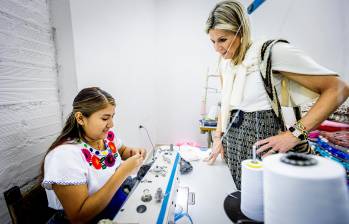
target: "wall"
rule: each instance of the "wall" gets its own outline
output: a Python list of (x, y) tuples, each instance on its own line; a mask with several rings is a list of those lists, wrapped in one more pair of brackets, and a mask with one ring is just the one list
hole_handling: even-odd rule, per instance
[(343, 49), (345, 53), (344, 57), (342, 61), (344, 69), (343, 75), (347, 82), (349, 83), (349, 40), (348, 42), (349, 36), (349, 15), (348, 13), (344, 13), (345, 10), (349, 9), (349, 1), (344, 1), (343, 8), (342, 6), (342, 11), (343, 13), (341, 14), (344, 21), (344, 30), (343, 28), (344, 36), (344, 41), (342, 44), (344, 45)]
[[(200, 117), (200, 99), (203, 92), (203, 84), (208, 60), (206, 54), (214, 56), (214, 52), (210, 51), (207, 38), (203, 31), (203, 24), (210, 5), (201, 1), (134, 1), (130, 2), (120, 1), (94, 1), (87, 5), (80, 0), (76, 0), (71, 3), (72, 18), (77, 67), (78, 89), (91, 85), (98, 85), (110, 91), (115, 97), (118, 103), (116, 117), (116, 125), (122, 138), (128, 144), (151, 147), (143, 130), (138, 130), (138, 125), (142, 124), (147, 127), (155, 143), (171, 143), (181, 140), (195, 140), (205, 144), (205, 136), (200, 134), (198, 124)], [(200, 60), (196, 58), (197, 54), (202, 55)], [(192, 10), (196, 7), (201, 10)]]
[(155, 74), (158, 65), (154, 58), (156, 53), (154, 47), (155, 31), (153, 1), (106, 1), (91, 1), (86, 5), (83, 0), (73, 0), (71, 4), (74, 44), (76, 56), (77, 84), (79, 89), (89, 86), (99, 86), (112, 94), (116, 99), (117, 104), (116, 109), (115, 124), (117, 132), (126, 144), (136, 146), (142, 145), (151, 148), (150, 144), (146, 137), (146, 133), (138, 128), (141, 123), (149, 130), (151, 136), (155, 138), (155, 128), (158, 124), (156, 117), (157, 105), (157, 97), (162, 94), (155, 88), (155, 84), (158, 80)]
[[(179, 141), (195, 141), (205, 146), (207, 144), (205, 137), (199, 132), (199, 122), (201, 110), (201, 103), (204, 93), (204, 88), (207, 71), (216, 61), (216, 55), (204, 30), (207, 15), (214, 3), (210, 1), (194, 0), (190, 1), (180, 0), (175, 1), (169, 0), (158, 1), (156, 5), (156, 26), (157, 24), (155, 47), (157, 65), (156, 70), (157, 81), (156, 90), (162, 94), (157, 96), (157, 118), (158, 124), (156, 134), (159, 142), (172, 143)], [(209, 94), (209, 98), (218, 94)], [(210, 84), (216, 80), (210, 80)], [(210, 102), (206, 107), (209, 108)]]
[(24, 1), (20, 0), (0, 1), (0, 156), (0, 223), (8, 223), (10, 219), (3, 196), (3, 192), (14, 185), (21, 185), (31, 180), (38, 175), (39, 167), (43, 154), (61, 128), (61, 111), (58, 100), (58, 94), (57, 75), (55, 59), (55, 53), (49, 16), (48, 6), (45, 0)]
[(344, 60), (348, 52), (344, 46), (347, 45), (346, 31), (348, 33), (348, 27), (344, 24), (348, 23), (348, 17), (346, 11), (349, 7), (345, 7), (347, 1), (335, 0), (330, 1), (326, 0), (319, 1), (315, 0), (302, 1), (300, 0), (285, 0), (281, 1), (273, 0), (265, 2), (256, 12), (252, 14), (251, 18), (253, 29), (253, 33), (255, 37), (273, 38), (285, 38), (297, 47), (305, 51), (319, 63), (328, 68), (337, 72), (342, 75), (344, 79), (349, 80), (349, 72), (346, 68), (348, 60)]
[(51, 17), (51, 22), (54, 29), (54, 40), (56, 48), (56, 59), (58, 76), (59, 92), (62, 111), (63, 117), (62, 116), (64, 122), (67, 117), (72, 110), (72, 104), (74, 96), (78, 93), (77, 85), (76, 64), (75, 58), (74, 45), (70, 8), (70, 4), (69, 0), (61, 0), (57, 1), (53, 0), (54, 1), (49, 1), (49, 5)]

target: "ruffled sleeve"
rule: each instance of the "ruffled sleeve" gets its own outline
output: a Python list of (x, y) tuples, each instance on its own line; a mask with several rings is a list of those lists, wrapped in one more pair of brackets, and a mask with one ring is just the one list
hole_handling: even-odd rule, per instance
[(47, 155), (45, 159), (44, 170), (44, 179), (42, 183), (43, 187), (49, 190), (52, 190), (52, 184), (65, 185), (81, 185), (87, 183), (88, 169), (86, 165), (85, 159), (82, 154), (80, 149), (77, 145), (73, 144), (66, 144), (59, 146), (53, 150)]

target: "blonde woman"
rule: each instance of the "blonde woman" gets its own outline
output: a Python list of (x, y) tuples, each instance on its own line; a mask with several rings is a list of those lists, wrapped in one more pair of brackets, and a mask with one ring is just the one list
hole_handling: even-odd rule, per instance
[[(320, 65), (303, 52), (283, 40), (278, 40), (262, 42), (252, 42), (251, 38), (249, 21), (244, 7), (239, 1), (233, 0), (219, 2), (210, 13), (206, 25), (206, 31), (212, 43), (214, 48), (221, 58), (219, 66), (222, 77), (222, 96), (221, 101), (222, 105), (211, 155), (208, 159), (210, 164), (214, 163), (218, 155), (222, 154), (229, 167), (237, 189), (240, 189), (241, 161), (252, 157), (252, 145), (259, 146), (258, 153), (265, 156), (275, 153), (285, 153), (291, 151), (310, 153), (307, 141), (307, 133), (327, 118), (349, 95), (349, 86), (339, 78), (338, 74)], [(286, 125), (280, 105), (295, 107), (295, 115), (297, 119), (293, 124)], [(296, 106), (316, 99), (316, 103), (306, 115), (301, 117)]]

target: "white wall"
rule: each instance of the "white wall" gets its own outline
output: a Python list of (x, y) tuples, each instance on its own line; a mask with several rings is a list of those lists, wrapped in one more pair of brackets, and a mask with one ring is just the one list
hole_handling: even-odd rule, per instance
[(137, 127), (141, 124), (148, 128), (153, 138), (157, 120), (155, 115), (156, 109), (156, 97), (159, 92), (154, 88), (156, 80), (155, 72), (157, 64), (154, 59), (154, 31), (155, 27), (154, 20), (154, 7), (152, 1), (90, 1), (88, 5), (82, 0), (73, 0), (71, 4), (73, 30), (75, 45), (78, 88), (81, 89), (88, 86), (99, 86), (109, 92), (116, 98), (117, 104), (115, 123), (117, 130), (124, 141), (132, 145), (143, 145), (150, 147), (149, 141), (148, 141), (144, 132)]
[[(71, 4), (77, 66), (78, 85), (79, 89), (91, 85), (97, 85), (111, 92), (117, 100), (118, 104), (116, 117), (116, 125), (126, 143), (137, 145), (150, 146), (144, 132), (138, 129), (139, 124), (145, 125), (149, 130), (154, 142), (159, 143), (171, 143), (181, 140), (195, 140), (205, 143), (205, 137), (199, 133), (198, 122), (200, 118), (200, 100), (203, 93), (203, 83), (208, 61), (207, 56), (213, 53), (208, 45), (208, 41), (203, 31), (203, 26), (207, 12), (211, 5), (202, 1), (134, 1), (130, 2), (122, 1), (93, 1), (89, 4), (83, 4), (83, 0), (74, 0)], [(203, 55), (198, 59), (196, 55)], [(192, 10), (196, 8), (200, 10)]]
[(0, 165), (0, 223), (9, 223), (10, 219), (3, 195), (4, 191), (15, 185), (22, 185), (39, 175), (39, 167), (43, 154), (58, 133), (61, 127), (61, 111), (58, 100), (58, 91), (55, 53), (49, 16), (48, 6), (45, 0), (24, 1), (18, 0), (0, 1)]
[(54, 1), (49, 1), (49, 5), (51, 17), (51, 22), (54, 29), (53, 33), (56, 50), (56, 60), (58, 73), (59, 95), (63, 114), (62, 118), (64, 122), (72, 110), (72, 104), (74, 96), (78, 93), (77, 85), (76, 64), (75, 60), (74, 43), (72, 31), (72, 23), (70, 11), (70, 5), (69, 0), (58, 0), (60, 1), (52, 0)]
[(347, 80), (345, 81), (349, 82), (349, 40), (349, 15), (348, 13), (344, 13), (348, 8), (349, 10), (349, 1), (344, 1), (344, 3), (342, 9), (342, 15), (344, 22), (344, 30), (343, 28), (344, 36), (343, 49), (345, 53), (343, 58), (342, 63), (344, 64), (343, 77)]
[(178, 0), (176, 1), (168, 0), (156, 2), (156, 19), (155, 24), (157, 24), (155, 45), (156, 59), (157, 64), (156, 69), (157, 84), (155, 88), (162, 94), (157, 96), (157, 115), (156, 119), (158, 123), (156, 135), (157, 134), (157, 142), (173, 143), (180, 141), (188, 141), (192, 140), (197, 141), (203, 145), (206, 144), (204, 136), (199, 132), (199, 124), (201, 104), (202, 97), (204, 93), (204, 83), (207, 68), (211, 61), (215, 61), (215, 54), (212, 50), (204, 30), (205, 21), (212, 4), (208, 1), (192, 0), (193, 1)]
[[(216, 1), (191, 0), (135, 1), (95, 1), (71, 0), (71, 8), (76, 57), (78, 85), (79, 89), (92, 85), (100, 86), (113, 94), (118, 102), (116, 125), (126, 143), (150, 147), (143, 133), (136, 128), (143, 123), (149, 130), (156, 143), (172, 143), (182, 140), (195, 140), (205, 146), (205, 137), (199, 133), (198, 122), (200, 118), (200, 102), (202, 98), (206, 69), (214, 64), (216, 56), (204, 31), (204, 25), (209, 11), (213, 8)], [(345, 38), (344, 15), (345, 11), (341, 0), (310, 0), (306, 1), (282, 0), (267, 0), (252, 16), (253, 34), (257, 37), (283, 37), (299, 48), (303, 49), (323, 65), (338, 72), (348, 79), (346, 55), (343, 45)], [(243, 1), (246, 6), (252, 1)]]
[(349, 80), (349, 70), (345, 68), (349, 62), (345, 58), (349, 51), (344, 49), (347, 44), (346, 32), (348, 34), (348, 25), (344, 25), (348, 22), (347, 10), (349, 8), (344, 5), (348, 5), (347, 1), (337, 0), (309, 0), (305, 1), (299, 0), (268, 0), (253, 14), (251, 19), (253, 28), (253, 33), (255, 37), (283, 38), (287, 39), (290, 43), (306, 52), (318, 62), (324, 66), (339, 73), (344, 79)]

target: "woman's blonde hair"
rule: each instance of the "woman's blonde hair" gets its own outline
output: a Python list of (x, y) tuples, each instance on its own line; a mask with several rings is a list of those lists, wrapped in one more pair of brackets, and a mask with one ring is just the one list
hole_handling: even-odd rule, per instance
[(218, 3), (212, 11), (211, 11), (206, 23), (206, 34), (212, 29), (220, 29), (230, 31), (238, 35), (241, 39), (241, 43), (239, 47), (234, 55), (232, 59), (235, 64), (240, 64), (243, 60), (247, 51), (251, 44), (251, 39), (250, 26), (247, 14), (245, 9), (243, 5), (239, 1), (235, 0), (229, 0), (223, 1)]

